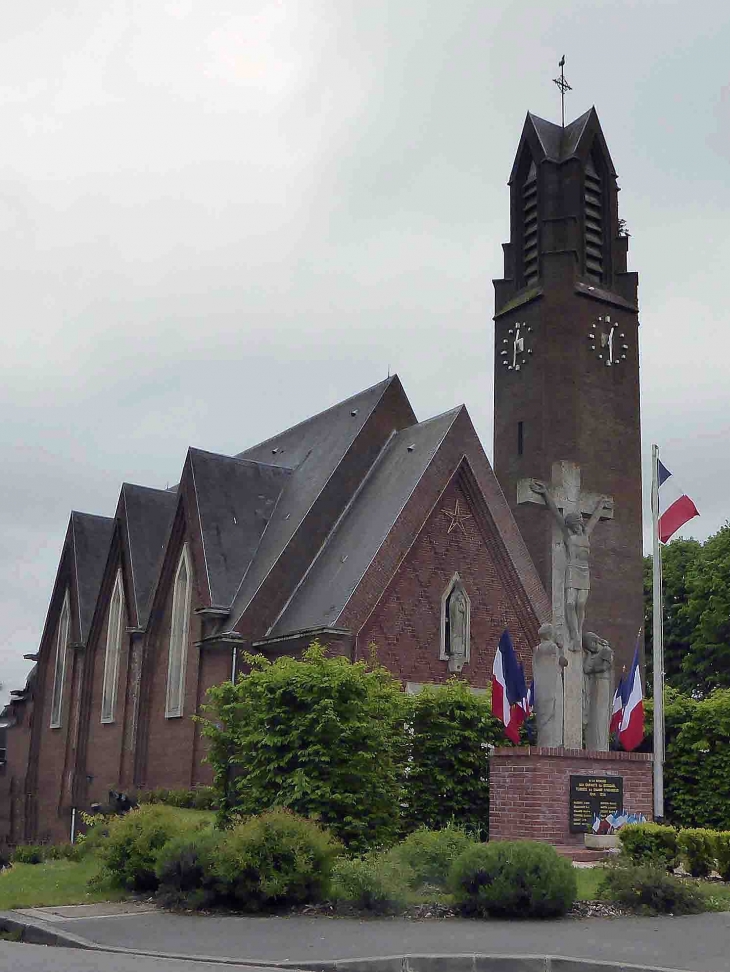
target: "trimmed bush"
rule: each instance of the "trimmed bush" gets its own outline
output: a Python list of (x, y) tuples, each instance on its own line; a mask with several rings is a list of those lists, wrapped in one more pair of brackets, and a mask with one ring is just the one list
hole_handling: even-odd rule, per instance
[(642, 914), (667, 914), (682, 915), (699, 913), (705, 910), (704, 900), (698, 888), (687, 881), (668, 874), (662, 867), (650, 866), (609, 867), (598, 889), (599, 896), (605, 897), (626, 909)]
[(677, 832), (673, 827), (651, 823), (625, 825), (618, 833), (622, 849), (629, 860), (632, 864), (663, 867), (671, 871), (676, 867), (679, 861), (677, 850)]
[(683, 865), (692, 876), (698, 878), (708, 876), (715, 866), (715, 832), (707, 829), (698, 828), (681, 830), (677, 838), (677, 847)]
[(202, 786), (187, 790), (173, 790), (162, 788), (138, 791), (137, 797), (139, 804), (160, 804), (184, 809), (207, 810), (213, 810), (217, 809), (216, 793), (213, 787), (207, 786)]
[(563, 915), (573, 906), (577, 893), (576, 875), (570, 861), (560, 857), (552, 846), (530, 841), (505, 841), (468, 847), (453, 863), (449, 880), (456, 903), (465, 914), (479, 916), (490, 915), (508, 917), (545, 918)]
[(392, 914), (403, 910), (407, 902), (407, 891), (411, 876), (407, 868), (389, 856), (379, 858), (371, 855), (363, 858), (348, 859), (342, 858), (335, 863), (332, 876), (331, 895), (334, 901), (376, 914)]
[(730, 831), (724, 831), (720, 832), (716, 832), (713, 839), (714, 855), (718, 872), (723, 881), (730, 881)]
[(411, 834), (403, 841), (390, 850), (387, 857), (394, 862), (408, 869), (411, 886), (416, 888), (425, 885), (432, 885), (442, 888), (447, 887), (450, 870), (456, 858), (468, 847), (477, 844), (475, 840), (459, 827), (447, 827), (442, 830), (430, 830), (424, 827)]
[(383, 667), (363, 661), (354, 663), (343, 657), (326, 657), (325, 649), (315, 641), (299, 659), (286, 655), (272, 663), (260, 655), (245, 655), (245, 662), (251, 669), (234, 683), (229, 682), (210, 688), (205, 710), (211, 718), (201, 721), (202, 731), (209, 741), (208, 759), (213, 768), (221, 822), (281, 806), (301, 815), (319, 819), (355, 854), (392, 843), (399, 833), (401, 788), (407, 741), (404, 727), (410, 703), (397, 679)]
[(247, 911), (257, 911), (318, 901), (328, 893), (333, 864), (340, 851), (340, 844), (313, 821), (298, 816), (284, 809), (276, 809), (243, 821), (225, 833), (215, 853), (213, 876), (220, 884), (222, 893), (227, 895), (235, 905)]
[(11, 857), (12, 863), (19, 863), (35, 865), (43, 862), (45, 858), (45, 853), (48, 848), (40, 845), (19, 845), (14, 850)]
[(78, 861), (81, 857), (81, 848), (79, 845), (68, 843), (53, 845), (48, 845), (43, 848), (44, 852), (44, 860), (63, 860)]
[(155, 871), (158, 855), (163, 846), (175, 837), (185, 833), (191, 833), (208, 825), (197, 820), (191, 815), (182, 814), (171, 807), (150, 805), (133, 810), (124, 816), (111, 820), (108, 825), (108, 835), (99, 841), (98, 852), (102, 864), (115, 883), (134, 891), (155, 891), (158, 885), (158, 879)]
[(157, 857), (155, 873), (159, 883), (158, 898), (164, 907), (195, 910), (217, 904), (221, 896), (219, 885), (214, 874), (214, 866), (217, 852), (223, 836), (220, 832), (208, 829), (174, 838), (162, 847)]
[(474, 695), (466, 681), (451, 677), (443, 686), (426, 687), (413, 698), (410, 741), (411, 756), (405, 781), (403, 814), (409, 829), (423, 826), (434, 829), (444, 828), (451, 822), (478, 832), (487, 830), (489, 814), (489, 759), (488, 744), (505, 745), (504, 728), (492, 714), (488, 695)]

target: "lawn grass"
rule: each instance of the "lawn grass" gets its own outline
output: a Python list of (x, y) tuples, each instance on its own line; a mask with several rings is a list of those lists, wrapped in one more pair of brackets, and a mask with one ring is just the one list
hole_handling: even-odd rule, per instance
[(578, 890), (577, 896), (577, 900), (582, 901), (596, 899), (598, 887), (604, 875), (604, 868), (600, 866), (587, 868), (583, 867), (574, 869), (576, 874)]
[(99, 873), (99, 863), (94, 857), (88, 856), (77, 862), (65, 860), (51, 861), (39, 865), (15, 864), (0, 873), (0, 910), (58, 905), (64, 905), (119, 900), (127, 896), (123, 890), (106, 887), (89, 889), (88, 882)]

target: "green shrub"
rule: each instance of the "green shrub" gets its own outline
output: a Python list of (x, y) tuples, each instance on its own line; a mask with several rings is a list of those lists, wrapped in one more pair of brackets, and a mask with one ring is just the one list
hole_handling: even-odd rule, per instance
[(208, 829), (174, 838), (163, 846), (158, 854), (155, 869), (155, 873), (159, 883), (158, 898), (164, 907), (189, 909), (194, 910), (212, 906), (220, 901), (221, 893), (214, 872), (216, 854), (222, 839), (221, 832)]
[(424, 827), (411, 834), (387, 854), (390, 859), (406, 867), (410, 873), (410, 880), (413, 887), (432, 885), (443, 888), (447, 886), (449, 873), (455, 859), (468, 847), (477, 842), (459, 827), (447, 827), (442, 830), (430, 830)]
[(408, 869), (390, 856), (379, 857), (372, 855), (366, 857), (353, 859), (341, 858), (335, 864), (332, 877), (331, 896), (335, 902), (348, 904), (360, 910), (364, 910), (376, 914), (392, 914), (403, 910), (407, 902), (408, 885), (412, 879)]
[(45, 859), (48, 848), (41, 845), (32, 845), (19, 845), (13, 851), (11, 859), (13, 863), (20, 863), (33, 865), (42, 863)]
[(210, 688), (205, 710), (211, 718), (201, 721), (203, 733), (209, 741), (208, 759), (213, 767), (222, 824), (238, 814), (245, 816), (275, 807), (285, 807), (302, 816), (317, 818), (356, 854), (393, 842), (399, 832), (401, 787), (406, 747), (405, 721), (409, 703), (398, 680), (385, 668), (362, 661), (353, 663), (343, 657), (327, 658), (323, 647), (314, 642), (301, 660), (287, 655), (272, 663), (261, 656), (245, 655), (250, 671), (233, 684), (229, 682)]
[(496, 916), (545, 918), (563, 915), (573, 906), (577, 893), (576, 875), (570, 861), (560, 857), (551, 845), (527, 841), (505, 841), (470, 846), (454, 861), (449, 879), (456, 904), (467, 914), (482, 916), (487, 914)]
[(715, 832), (713, 841), (715, 858), (718, 872), (723, 881), (730, 881), (730, 831)]
[(216, 810), (216, 795), (213, 786), (200, 786), (187, 790), (174, 790), (163, 788), (138, 791), (137, 797), (139, 804), (158, 804), (176, 807), (181, 809)]
[(677, 840), (677, 832), (673, 827), (651, 823), (625, 825), (619, 832), (619, 836), (623, 852), (632, 864), (663, 867), (670, 871), (678, 865)]
[(279, 808), (241, 822), (225, 833), (216, 851), (213, 873), (221, 888), (237, 906), (248, 912), (318, 901), (328, 892), (333, 862), (341, 849), (338, 842), (314, 822)]
[(436, 829), (445, 827), (451, 821), (472, 831), (486, 831), (488, 827), (489, 807), (489, 756), (487, 744), (505, 744), (504, 727), (492, 716), (490, 700), (486, 695), (475, 695), (464, 681), (453, 677), (442, 686), (425, 688), (413, 698), (408, 773), (405, 780), (404, 817), (410, 829), (420, 826)]
[(677, 846), (680, 857), (685, 867), (694, 878), (705, 877), (715, 868), (715, 832), (707, 829), (696, 828), (681, 830), (678, 835)]
[(189, 815), (184, 815), (170, 807), (152, 805), (140, 807), (110, 821), (108, 825), (108, 835), (99, 841), (98, 853), (103, 866), (114, 882), (130, 890), (145, 891), (156, 890), (158, 883), (155, 869), (159, 852), (167, 842), (185, 832), (190, 833), (207, 825)]
[(668, 914), (681, 915), (698, 913), (705, 910), (703, 897), (698, 888), (689, 882), (668, 874), (662, 867), (650, 866), (609, 867), (598, 889), (598, 894), (618, 904), (623, 908), (642, 914)]

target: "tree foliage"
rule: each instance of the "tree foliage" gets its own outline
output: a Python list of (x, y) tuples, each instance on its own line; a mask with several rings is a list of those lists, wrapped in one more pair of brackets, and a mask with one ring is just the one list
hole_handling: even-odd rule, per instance
[[(699, 698), (708, 696), (715, 688), (730, 688), (730, 523), (726, 525), (703, 544), (693, 540), (676, 540), (662, 549), (665, 668), (667, 684), (686, 694)], [(644, 587), (648, 663), (651, 658), (652, 609), (651, 558), (645, 558)], [(647, 683), (651, 686), (651, 678), (648, 674)]]
[(272, 663), (260, 656), (246, 656), (250, 670), (236, 681), (211, 688), (202, 731), (210, 741), (209, 759), (214, 769), (215, 786), (222, 798), (220, 815), (226, 820), (235, 814), (247, 815), (282, 806), (298, 814), (319, 819), (352, 850), (360, 851), (395, 840), (401, 819), (399, 806), (406, 739), (404, 728), (408, 703), (399, 683), (384, 667), (364, 662), (352, 663), (341, 657), (327, 658), (321, 645), (314, 643), (300, 659), (285, 656)]

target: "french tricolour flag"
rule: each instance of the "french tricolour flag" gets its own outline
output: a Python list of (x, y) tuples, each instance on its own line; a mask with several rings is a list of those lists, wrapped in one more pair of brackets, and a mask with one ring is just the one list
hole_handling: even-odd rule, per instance
[(504, 630), (494, 660), (492, 680), (492, 714), (504, 724), (507, 737), (514, 743), (519, 743), (519, 728), (529, 713), (528, 695), (523, 669), (516, 656), (508, 630)]
[(627, 683), (624, 674), (622, 673), (613, 698), (612, 709), (609, 730), (611, 734), (617, 734), (620, 727), (626, 702), (625, 698)]
[(618, 738), (624, 750), (632, 751), (642, 742), (644, 735), (644, 723), (643, 696), (639, 658), (639, 644), (638, 639), (630, 672), (626, 678), (625, 695), (626, 699), (618, 732)]
[(659, 537), (662, 543), (666, 543), (676, 531), (688, 521), (699, 514), (692, 500), (677, 485), (675, 479), (661, 461), (657, 459), (659, 511)]

